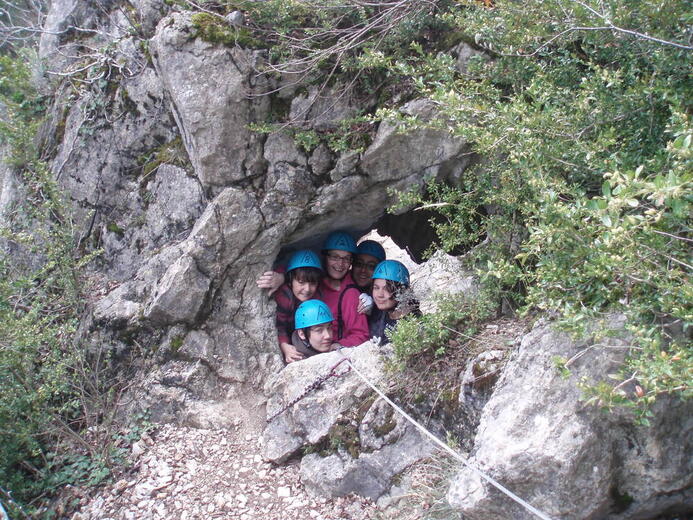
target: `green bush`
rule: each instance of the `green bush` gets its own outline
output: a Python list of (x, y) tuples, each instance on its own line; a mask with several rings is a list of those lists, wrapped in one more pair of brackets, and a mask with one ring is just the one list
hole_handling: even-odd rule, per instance
[[(690, 123), (692, 85), (689, 76), (693, 58), (686, 31), (691, 12), (682, 4), (653, 1), (584, 3), (556, 0), (522, 4), (499, 0), (492, 10), (477, 2), (461, 2), (440, 16), (487, 51), (490, 59), (472, 59), (465, 76), (452, 74), (449, 58), (413, 55), (404, 63), (390, 64), (397, 71), (411, 74), (421, 94), (434, 100), (442, 112), (438, 121), (415, 121), (384, 111), (382, 117), (399, 117), (405, 126), (436, 126), (468, 140), (485, 161), (465, 173), (456, 187), (431, 185), (425, 195), (407, 194), (402, 202), (437, 208), (443, 218), (434, 220), (443, 249), (480, 244), (469, 257), (485, 280), (495, 279), (501, 288), (516, 294), (527, 310), (538, 309), (559, 317), (562, 325), (580, 334), (588, 323), (618, 311), (627, 315), (634, 348), (619, 380), (634, 377), (642, 391), (625, 395), (617, 383), (602, 386), (592, 397), (602, 405), (624, 404), (636, 408), (644, 418), (648, 407), (662, 392), (691, 396), (690, 326), (693, 321), (693, 295), (690, 257), (693, 172), (691, 162), (693, 132)], [(579, 30), (575, 27), (604, 27), (611, 23), (611, 29)]]
[(98, 252), (86, 255), (78, 253), (67, 208), (46, 164), (41, 160), (34, 144), (41, 113), (41, 100), (31, 88), (25, 59), (1, 56), (0, 105), (6, 108), (0, 128), (0, 146), (4, 147), (6, 161), (21, 182), (26, 199), (10, 209), (0, 229), (0, 418), (0, 500), (7, 505), (11, 516), (39, 514), (40, 504), (36, 497), (49, 497), (57, 485), (68, 483), (95, 483), (104, 478), (112, 461), (114, 445), (108, 423), (116, 393), (106, 391), (112, 384), (103, 368), (107, 360), (91, 357), (79, 340), (77, 331), (85, 300), (81, 286), (81, 270)]
[(395, 329), (389, 333), (389, 338), (393, 346), (396, 364), (403, 368), (410, 359), (425, 353), (431, 353), (435, 356), (440, 356), (445, 354), (451, 339), (456, 342), (465, 343), (477, 333), (481, 323), (493, 316), (498, 306), (498, 300), (489, 292), (485, 292), (472, 298), (468, 295), (460, 294), (441, 297), (437, 302), (437, 311), (419, 316), (410, 314), (399, 320)]

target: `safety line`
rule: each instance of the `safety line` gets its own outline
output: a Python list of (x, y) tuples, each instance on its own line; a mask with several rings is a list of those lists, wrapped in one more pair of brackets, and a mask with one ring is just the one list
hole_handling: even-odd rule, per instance
[(423, 433), (432, 441), (443, 449), (460, 462), (469, 468), (482, 478), (491, 484), (506, 495), (543, 520), (552, 520), (549, 516), (539, 510), (509, 490), (479, 469), (474, 466), (446, 444), (441, 441), (434, 435), (421, 425), (391, 400), (367, 378), (362, 374), (349, 357), (344, 354), (340, 348), (338, 351), (347, 361), (352, 368), (374, 391), (407, 420)]

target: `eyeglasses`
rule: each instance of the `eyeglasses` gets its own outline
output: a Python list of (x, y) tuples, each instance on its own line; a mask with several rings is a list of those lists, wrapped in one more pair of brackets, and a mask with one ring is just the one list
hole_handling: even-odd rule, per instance
[(336, 264), (338, 263), (347, 264), (351, 263), (352, 259), (351, 255), (345, 256), (341, 256), (336, 254), (330, 253), (326, 255), (329, 260)]
[(370, 271), (374, 271), (377, 264), (375, 264), (377, 263), (357, 261), (354, 261), (353, 266), (355, 268), (365, 269)]

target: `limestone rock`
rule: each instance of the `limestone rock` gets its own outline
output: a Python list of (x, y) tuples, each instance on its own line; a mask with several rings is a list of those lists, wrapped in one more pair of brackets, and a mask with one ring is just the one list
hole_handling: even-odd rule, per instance
[[(321, 388), (309, 393), (292, 407), (274, 418), (267, 426), (262, 436), (263, 456), (270, 461), (277, 462), (284, 461), (304, 445), (315, 444), (325, 437), (341, 415), (359, 403), (370, 392), (354, 372), (342, 377), (328, 379)], [(334, 352), (314, 356), (299, 362), (289, 364), (274, 380), (267, 384), (273, 390), (267, 406), (268, 417), (272, 417), (287, 404), (303, 393), (308, 383), (312, 382), (319, 377), (329, 374), (333, 366), (343, 358), (339, 353)], [(372, 381), (377, 382), (383, 378), (382, 366), (376, 345), (367, 343), (362, 346), (348, 349), (346, 353), (355, 365), (367, 375)], [(340, 372), (347, 368), (343, 362)]]
[(456, 58), (456, 67), (459, 72), (466, 75), (470, 59), (474, 57), (479, 57), (483, 59), (487, 59), (490, 57), (484, 52), (474, 48), (466, 42), (461, 42), (450, 51)]
[(174, 324), (182, 322), (192, 324), (204, 302), (204, 298), (209, 288), (210, 280), (197, 267), (194, 259), (186, 255), (177, 260), (167, 272), (159, 284), (151, 302), (145, 312), (145, 318), (158, 325)]
[(55, 59), (61, 35), (64, 35), (70, 26), (82, 26), (86, 13), (86, 5), (78, 0), (58, 0), (50, 3), (50, 7), (44, 23), (44, 31), (41, 35), (39, 46), (39, 57), (43, 59)]
[(236, 27), (240, 27), (244, 25), (245, 19), (244, 14), (240, 11), (236, 10), (231, 12), (225, 17), (228, 22), (232, 25)]
[(387, 492), (392, 485), (392, 478), (413, 463), (430, 455), (433, 450), (432, 445), (425, 440), (422, 434), (400, 416), (390, 419), (396, 423), (397, 435), (390, 442), (371, 452), (367, 451), (360, 453), (357, 459), (341, 448), (336, 454), (323, 457), (315, 453), (305, 456), (301, 463), (301, 479), (307, 489), (313, 493), (331, 497), (344, 496), (352, 493), (375, 500)]
[(126, 284), (118, 287), (96, 303), (93, 312), (93, 317), (97, 323), (104, 324), (109, 324), (114, 327), (122, 327), (133, 323), (140, 315), (143, 311), (140, 302), (132, 301), (131, 288), (130, 284)]
[[(152, 53), (157, 71), (173, 101), (175, 118), (183, 136), (183, 140), (197, 175), (205, 187), (213, 186), (222, 187), (259, 173), (261, 168), (260, 136), (247, 129), (249, 123), (263, 120), (269, 105), (266, 95), (250, 100), (248, 96), (260, 87), (254, 86), (255, 70), (262, 58), (259, 52), (213, 45), (198, 38), (192, 39), (190, 34), (192, 23), (190, 14), (174, 13), (160, 22), (152, 42)], [(215, 93), (210, 96), (199, 95), (203, 92)]]
[(480, 410), (487, 402), (492, 390), (500, 375), (507, 353), (503, 350), (490, 350), (478, 354), (467, 366), (461, 377), (461, 388), (459, 396), (459, 401), (460, 405), (465, 405), (473, 409)]
[(264, 158), (272, 165), (276, 165), (283, 162), (296, 166), (301, 166), (305, 168), (307, 161), (305, 156), (297, 147), (293, 139), (286, 134), (279, 131), (269, 135), (266, 140), (264, 146)]
[(309, 164), (312, 169), (313, 174), (320, 176), (325, 174), (330, 170), (332, 162), (332, 155), (328, 147), (321, 143), (313, 152), (309, 160)]
[(433, 312), (437, 309), (436, 296), (443, 294), (449, 295), (463, 293), (467, 299), (472, 299), (478, 292), (478, 285), (476, 277), (465, 269), (460, 258), (448, 255), (440, 250), (429, 260), (412, 270), (411, 285), (421, 304), (421, 311), (426, 312)]
[(132, 4), (137, 10), (139, 20), (144, 34), (148, 37), (152, 36), (157, 25), (160, 20), (165, 14), (167, 10), (167, 6), (164, 0), (132, 0)]
[[(604, 518), (649, 518), (645, 511), (665, 511), (667, 506), (685, 503), (690, 497), (692, 468), (689, 432), (693, 425), (690, 403), (672, 404), (681, 412), (665, 415), (660, 406), (652, 430), (637, 428), (617, 415), (608, 415), (583, 403), (576, 382), (583, 376), (588, 382), (601, 380), (619, 368), (627, 349), (628, 341), (610, 337), (608, 345), (577, 342), (545, 325), (540, 325), (525, 337), (515, 358), (510, 361), (491, 398), (483, 410), (471, 462), (552, 518), (573, 519)], [(501, 497), (500, 493), (470, 470), (464, 469), (452, 480), (447, 500), (465, 516), (493, 519), (527, 519), (535, 517), (516, 503)], [(568, 379), (562, 378), (553, 361), (555, 356), (569, 358), (580, 352), (585, 353), (570, 366), (575, 376)], [(614, 501), (617, 496), (631, 496), (632, 502), (625, 509)]]
[[(375, 183), (390, 180), (396, 171), (399, 179), (417, 173), (419, 177), (419, 183), (433, 178), (445, 178), (460, 169), (464, 169), (469, 161), (465, 154), (469, 151), (465, 142), (460, 139), (452, 137), (442, 130), (430, 129), (420, 129), (405, 134), (400, 133), (396, 124), (388, 121), (383, 121), (372, 144), (364, 153), (360, 167)], [(435, 117), (435, 109), (428, 100), (414, 100), (403, 107), (401, 112), (419, 117), (424, 120)]]
[(14, 205), (21, 199), (21, 185), (13, 170), (5, 161), (7, 157), (6, 145), (0, 148), (0, 221), (6, 222)]
[(306, 122), (317, 131), (334, 130), (340, 121), (356, 115), (358, 109), (353, 103), (348, 91), (344, 91), (341, 87), (332, 88), (311, 86), (306, 94), (296, 96), (291, 103), (290, 120), (295, 123)]
[[(139, 176), (143, 165), (137, 159), (152, 155), (163, 145), (174, 140), (177, 133), (165, 102), (161, 83), (152, 69), (146, 69), (139, 75), (121, 82), (116, 98), (114, 110), (118, 110), (118, 117), (109, 124), (107, 115), (92, 108), (100, 103), (99, 94), (89, 92), (77, 100), (66, 113), (60, 126), (64, 127), (64, 135), (51, 166), (52, 173), (60, 185), (70, 196), (78, 237), (83, 240), (92, 235), (103, 241), (104, 257), (108, 263), (106, 270), (111, 278), (126, 280), (132, 278), (147, 257), (171, 238), (167, 233), (178, 234), (192, 223), (201, 211), (201, 190), (183, 178), (186, 174), (164, 168), (161, 172), (169, 176), (157, 178), (157, 172), (142, 180)], [(175, 205), (176, 209), (170, 217), (161, 216), (159, 228), (150, 233), (145, 224), (152, 222), (154, 212), (158, 209), (163, 212), (171, 211)]]

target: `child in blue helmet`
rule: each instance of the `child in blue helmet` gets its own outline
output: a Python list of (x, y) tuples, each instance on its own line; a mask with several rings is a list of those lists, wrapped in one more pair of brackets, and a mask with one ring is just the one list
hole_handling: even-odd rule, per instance
[(373, 306), (373, 301), (371, 295), (372, 275), (374, 270), (378, 263), (383, 261), (386, 257), (385, 251), (381, 244), (372, 240), (366, 240), (357, 245), (357, 251), (352, 266), (352, 277), (354, 282), (361, 292), (359, 307), (358, 312), (366, 314), (370, 314)]
[(369, 331), (371, 338), (380, 338), (381, 346), (390, 342), (387, 336), (388, 331), (396, 327), (397, 321), (410, 312), (418, 313), (418, 302), (412, 298), (409, 292), (409, 273), (407, 269), (401, 262), (394, 260), (386, 260), (381, 262), (375, 267), (372, 278), (372, 295), (376, 307), (369, 318)]
[(301, 303), (295, 314), (295, 330), (292, 337), (292, 345), (306, 358), (311, 356), (330, 351), (332, 349), (333, 337), (332, 325), (333, 317), (329, 307), (322, 301), (313, 299)]
[(318, 292), (318, 285), (323, 276), (323, 269), (318, 255), (309, 250), (299, 250), (292, 254), (287, 265), (286, 278), (286, 283), (281, 286), (274, 295), (276, 303), (276, 324), (278, 335), (278, 342), (286, 363), (297, 361), (305, 357), (292, 343), (292, 335), (294, 331), (294, 313), (301, 303), (313, 299)]
[(329, 234), (323, 246), (322, 252), (325, 260), (325, 275), (320, 284), (321, 298), (329, 307), (333, 316), (334, 348), (357, 346), (368, 340), (368, 323), (365, 315), (358, 312), (360, 291), (351, 277), (350, 269), (353, 257), (358, 252), (356, 242), (350, 234), (344, 231), (336, 231)]

